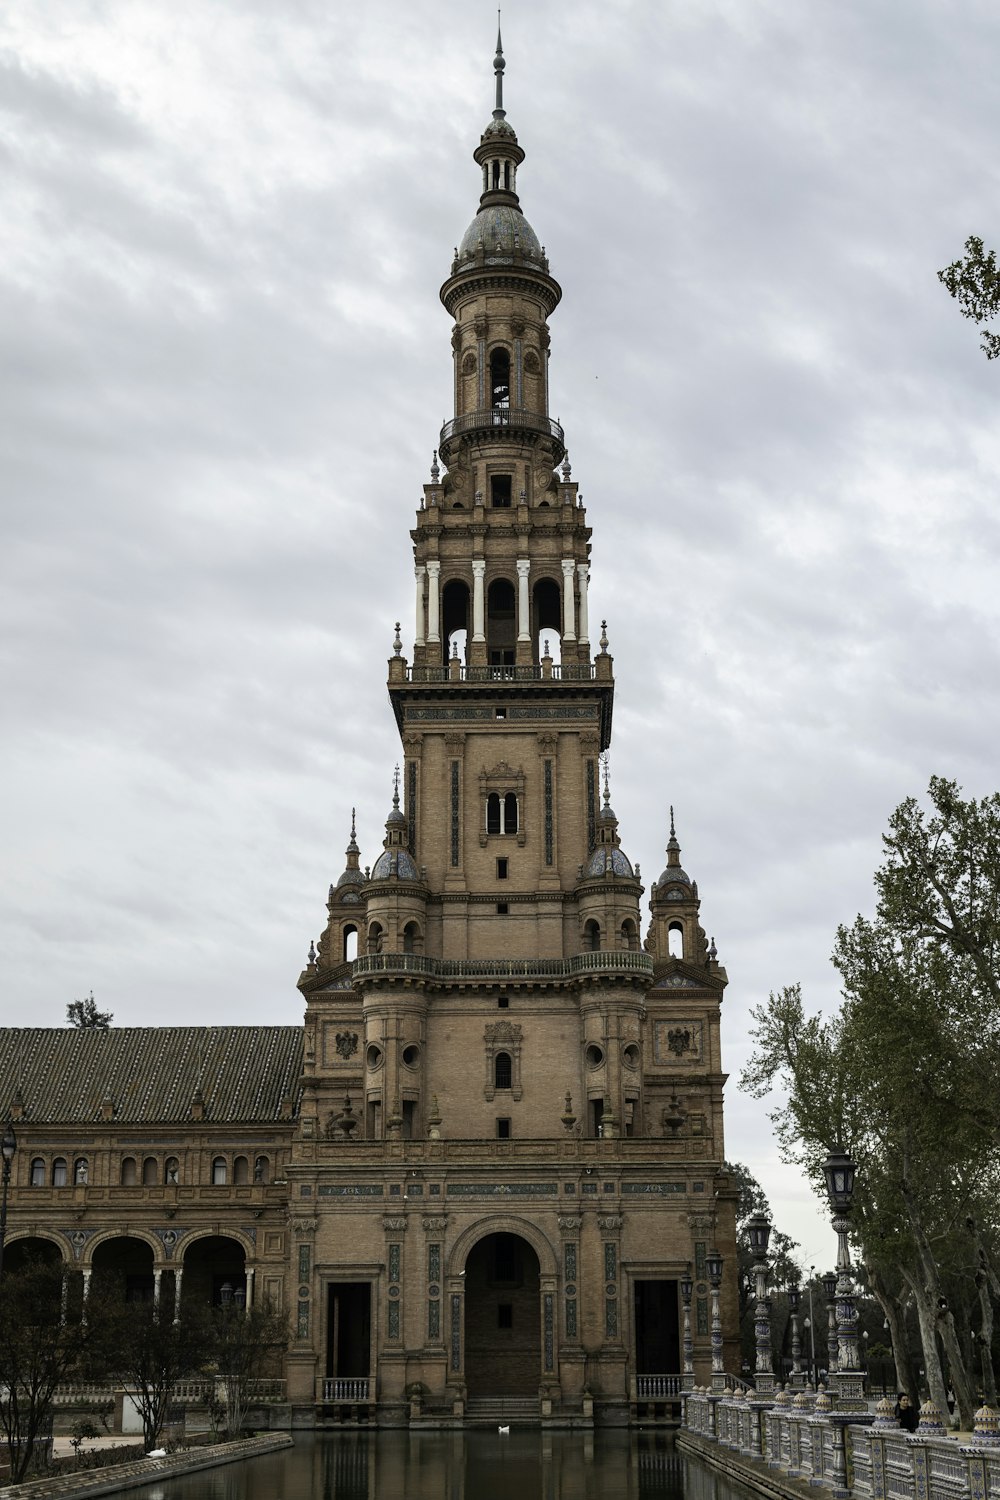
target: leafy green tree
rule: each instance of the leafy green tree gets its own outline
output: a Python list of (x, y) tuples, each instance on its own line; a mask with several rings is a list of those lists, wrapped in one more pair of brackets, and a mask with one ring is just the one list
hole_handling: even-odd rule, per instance
[(40, 1451), (41, 1441), (50, 1430), (54, 1395), (60, 1383), (84, 1374), (95, 1338), (94, 1331), (71, 1313), (64, 1316), (64, 1285), (62, 1267), (35, 1260), (16, 1270), (6, 1272), (0, 1280), (0, 1424), (7, 1442), (12, 1482), (19, 1483), (26, 1475)]
[(212, 1309), (211, 1353), (226, 1394), (226, 1428), (229, 1439), (238, 1438), (243, 1428), (247, 1407), (251, 1400), (253, 1384), (275, 1365), (276, 1359), (288, 1342), (288, 1320), (265, 1301), (245, 1310), (232, 1304)]
[(772, 1222), (768, 1256), (770, 1268), (769, 1283), (772, 1294), (772, 1335), (780, 1352), (786, 1339), (790, 1314), (785, 1293), (788, 1287), (800, 1283), (803, 1272), (793, 1253), (799, 1248), (798, 1243), (775, 1227), (768, 1198), (757, 1180), (744, 1164), (725, 1162), (724, 1168), (737, 1190), (736, 1231), (741, 1338), (741, 1357), (753, 1369), (755, 1356), (754, 1297), (752, 1290), (753, 1255), (748, 1228), (749, 1221), (755, 1214), (762, 1213)]
[(1000, 357), (1000, 334), (983, 326), (1000, 313), (1000, 274), (995, 251), (986, 252), (981, 238), (971, 235), (965, 244), (966, 255), (937, 273), (939, 279), (959, 305), (961, 314), (979, 325), (982, 338), (981, 346), (989, 360)]
[(878, 899), (875, 919), (839, 928), (833, 959), (844, 986), (840, 1012), (828, 1019), (806, 1013), (798, 986), (786, 988), (754, 1012), (755, 1048), (741, 1083), (759, 1097), (779, 1087), (788, 1099), (772, 1116), (785, 1159), (798, 1162), (822, 1191), (821, 1159), (838, 1143), (848, 1146), (859, 1166), (853, 1226), (872, 1291), (886, 1313), (901, 1380), (916, 1395), (906, 1358), (905, 1310), (912, 1305), (919, 1323), (923, 1364), (934, 1403), (945, 1410), (946, 1368), (964, 1424), (971, 1425), (978, 1379), (972, 1353), (992, 1343), (993, 1251), (997, 1236), (998, 1167), (995, 1080), (1000, 1070), (1000, 796), (964, 801), (955, 783), (936, 778), (931, 781), (929, 814), (911, 797), (894, 812), (884, 841), (886, 857), (875, 878)]
[(75, 1000), (67, 1006), (67, 1025), (78, 1028), (89, 1028), (108, 1029), (113, 1019), (113, 1013), (100, 1011), (97, 1006), (92, 990), (84, 1000)]

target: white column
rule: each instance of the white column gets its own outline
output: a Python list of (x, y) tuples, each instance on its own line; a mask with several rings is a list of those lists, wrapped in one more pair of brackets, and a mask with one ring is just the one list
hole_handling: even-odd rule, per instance
[(428, 580), (428, 605), (427, 644), (435, 644), (440, 642), (440, 599), (439, 590), (440, 560), (429, 560), (426, 565)]
[(589, 644), (588, 590), (589, 576), (589, 564), (581, 563), (576, 566), (579, 583), (579, 640), (581, 644)]
[(518, 641), (530, 641), (529, 618), (529, 591), (528, 587), (530, 562), (525, 558), (519, 558), (516, 563), (518, 575)]
[(421, 645), (425, 643), (424, 594), (424, 586), (425, 570), (423, 565), (415, 565), (415, 603), (416, 607), (415, 628), (415, 645)]
[(248, 1312), (254, 1304), (255, 1267), (246, 1267), (246, 1308)]
[(158, 1307), (160, 1302), (160, 1298), (162, 1271), (162, 1268), (154, 1268), (153, 1275), (154, 1282), (153, 1303), (154, 1307)]
[(86, 1325), (86, 1315), (92, 1271), (91, 1269), (82, 1269), (82, 1276), (83, 1285), (82, 1292), (82, 1308), (81, 1321)]
[(484, 591), (485, 559), (474, 559), (472, 564), (473, 572), (473, 642), (485, 642), (485, 604)]
[(174, 1311), (174, 1322), (176, 1323), (180, 1321), (182, 1286), (183, 1268), (179, 1264), (174, 1270), (175, 1282)]
[(575, 625), (574, 584), (575, 565), (572, 559), (562, 559), (564, 618), (563, 641), (575, 641), (576, 637)]

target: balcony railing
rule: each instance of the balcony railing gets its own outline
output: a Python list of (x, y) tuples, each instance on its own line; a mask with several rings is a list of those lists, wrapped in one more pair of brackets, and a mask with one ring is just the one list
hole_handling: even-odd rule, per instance
[(472, 683), (513, 682), (532, 682), (544, 680), (579, 681), (592, 681), (596, 675), (595, 664), (591, 663), (552, 664), (547, 670), (538, 664), (497, 666), (468, 666), (461, 662), (456, 669), (449, 666), (410, 666), (406, 668), (405, 680), (415, 683), (436, 683), (456, 680)]
[(652, 958), (646, 952), (629, 950), (608, 950), (581, 953), (566, 959), (514, 958), (474, 959), (440, 959), (412, 953), (377, 953), (358, 958), (352, 967), (355, 979), (366, 975), (398, 973), (445, 979), (481, 978), (490, 979), (510, 979), (569, 978), (594, 973), (621, 972), (652, 976)]
[(636, 1377), (636, 1392), (638, 1400), (659, 1400), (679, 1398), (683, 1388), (683, 1376), (679, 1374), (658, 1374), (654, 1375), (640, 1375)]
[(560, 444), (564, 444), (564, 434), (560, 423), (544, 414), (531, 412), (516, 408), (493, 407), (465, 413), (446, 422), (441, 429), (439, 447), (455, 436), (465, 433), (487, 429), (516, 429), (537, 432), (553, 438)]
[(371, 1381), (367, 1376), (363, 1378), (325, 1378), (320, 1381), (320, 1399), (325, 1403), (334, 1403), (339, 1402), (356, 1403), (369, 1402)]

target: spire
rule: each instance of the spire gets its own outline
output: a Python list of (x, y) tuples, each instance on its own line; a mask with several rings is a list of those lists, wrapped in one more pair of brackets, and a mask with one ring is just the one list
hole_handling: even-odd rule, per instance
[(680, 846), (676, 836), (674, 818), (674, 807), (670, 805), (670, 833), (667, 845), (667, 859), (668, 869), (680, 867)]
[(505, 118), (505, 111), (503, 107), (503, 75), (505, 67), (505, 61), (503, 55), (500, 25), (500, 11), (498, 8), (498, 28), (496, 54), (494, 60), (494, 68), (496, 83), (496, 99), (494, 113), (494, 119), (501, 120)]

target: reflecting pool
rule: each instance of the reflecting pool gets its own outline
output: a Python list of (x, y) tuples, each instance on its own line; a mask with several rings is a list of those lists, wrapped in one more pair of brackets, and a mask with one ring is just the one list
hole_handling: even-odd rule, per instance
[(637, 1500), (652, 1497), (693, 1500), (740, 1500), (739, 1494), (716, 1475), (675, 1453), (669, 1435), (659, 1432), (588, 1433), (513, 1429), (509, 1435), (491, 1431), (346, 1433), (297, 1436), (294, 1447), (259, 1458), (153, 1484), (131, 1492), (139, 1500)]

